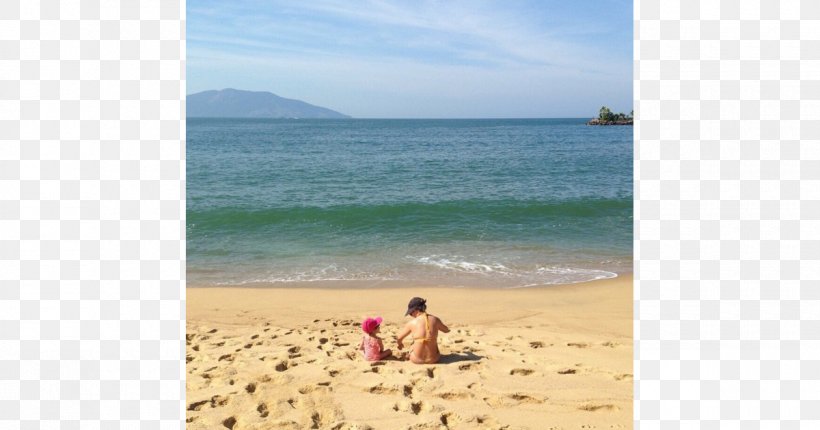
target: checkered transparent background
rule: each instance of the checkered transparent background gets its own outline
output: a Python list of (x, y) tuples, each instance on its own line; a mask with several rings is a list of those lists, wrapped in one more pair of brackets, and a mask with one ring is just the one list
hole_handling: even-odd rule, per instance
[[(641, 428), (820, 428), (820, 58), (820, 2), (816, 1), (708, 1), (635, 3), (636, 186), (635, 425)], [(184, 54), (184, 1), (14, 0), (0, 5), (0, 429), (180, 428), (184, 414)]]
[(635, 220), (636, 289), (635, 294), (635, 426), (644, 429), (757, 429), (820, 428), (820, 193), (820, 1), (714, 1), (673, 2), (639, 1), (635, 6), (635, 111), (639, 120), (635, 128)]
[(184, 424), (184, 177), (184, 2), (169, 0), (112, 1), (106, 0), (13, 0), (0, 3), (0, 429), (181, 428)]

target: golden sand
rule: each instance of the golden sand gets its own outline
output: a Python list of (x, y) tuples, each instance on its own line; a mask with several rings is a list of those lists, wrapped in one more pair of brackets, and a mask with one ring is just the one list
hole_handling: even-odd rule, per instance
[[(632, 276), (622, 276), (614, 279), (573, 285), (504, 290), (451, 288), (380, 288), (376, 289), (262, 288), (187, 288), (187, 427), (191, 429), (523, 429), (632, 428)], [(360, 323), (365, 316), (383, 316), (382, 333), (386, 348), (396, 349), (394, 336), (407, 319), (403, 316), (408, 300), (415, 295), (427, 298), (428, 312), (441, 318), (452, 332), (438, 335), (443, 362), (432, 365), (416, 365), (406, 361), (365, 362), (356, 349), (362, 336)]]

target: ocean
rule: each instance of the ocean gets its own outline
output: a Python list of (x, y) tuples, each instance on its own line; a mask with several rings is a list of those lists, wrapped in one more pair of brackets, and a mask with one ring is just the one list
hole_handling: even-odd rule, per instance
[(510, 288), (573, 283), (609, 278), (632, 271), (633, 205), (633, 134), (630, 126), (586, 126), (585, 119), (411, 120), (362, 119), (318, 120), (188, 118), (187, 123), (187, 282), (196, 286), (268, 284), (298, 287), (332, 283), (371, 287), (402, 285)]

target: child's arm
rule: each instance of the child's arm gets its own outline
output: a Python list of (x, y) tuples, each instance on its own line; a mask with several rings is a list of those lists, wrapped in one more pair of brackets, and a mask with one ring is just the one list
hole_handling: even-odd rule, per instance
[(381, 338), (379, 338), (378, 341), (379, 348), (379, 352), (380, 352), (384, 351), (384, 347), (383, 342)]

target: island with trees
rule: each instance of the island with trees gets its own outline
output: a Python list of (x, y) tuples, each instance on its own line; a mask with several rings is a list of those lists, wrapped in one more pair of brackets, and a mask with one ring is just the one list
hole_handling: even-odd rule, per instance
[(604, 106), (599, 110), (599, 115), (598, 117), (587, 122), (587, 125), (633, 125), (633, 112), (632, 110), (628, 116), (623, 113), (613, 113), (608, 107)]

